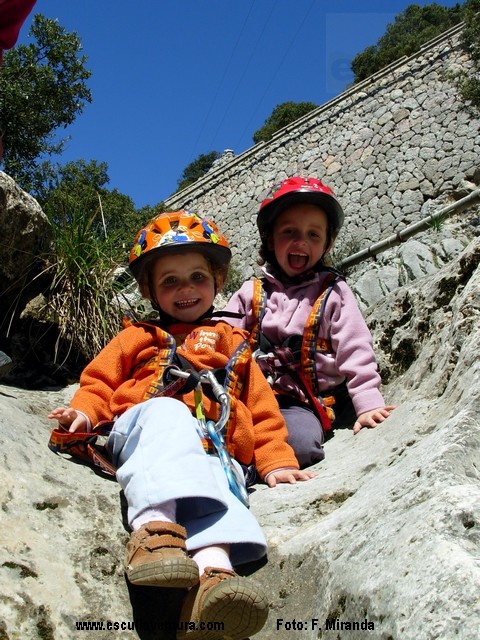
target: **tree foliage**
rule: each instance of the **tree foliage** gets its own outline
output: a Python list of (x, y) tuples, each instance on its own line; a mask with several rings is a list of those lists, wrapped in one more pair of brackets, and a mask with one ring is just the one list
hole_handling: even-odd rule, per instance
[(262, 127), (253, 134), (253, 140), (255, 144), (262, 141), (269, 141), (275, 133), (279, 130), (310, 112), (319, 106), (309, 102), (286, 102), (276, 106), (271, 114)]
[(462, 48), (470, 57), (473, 67), (471, 72), (463, 72), (457, 75), (455, 81), (459, 89), (463, 99), (471, 105), (478, 113), (480, 110), (480, 0), (468, 0), (463, 7), (463, 17), (465, 24), (462, 33), (461, 40)]
[[(265, 122), (264, 126), (256, 132), (253, 137), (254, 142), (267, 141), (273, 136), (275, 132), (308, 113), (317, 107), (314, 103), (308, 102), (294, 103), (296, 102), (287, 102), (276, 106), (270, 116)], [(215, 150), (207, 154), (202, 154), (185, 168), (178, 182), (178, 190), (184, 189), (204, 175), (210, 170), (214, 162), (219, 158), (221, 154)]]
[(90, 233), (103, 241), (105, 240), (112, 244), (112, 253), (116, 255), (121, 262), (125, 261), (128, 249), (133, 242), (136, 231), (161, 208), (161, 204), (156, 207), (149, 207), (137, 210), (131, 198), (115, 189), (111, 190), (106, 187), (109, 182), (107, 163), (103, 162), (81, 160), (56, 167), (54, 179), (50, 179), (49, 183), (44, 185), (39, 201), (53, 224), (67, 225), (69, 221), (69, 216), (75, 217), (79, 207), (90, 220)]
[(425, 43), (462, 21), (461, 8), (458, 3), (451, 9), (434, 3), (421, 7), (415, 4), (409, 6), (395, 18), (394, 23), (389, 24), (385, 34), (378, 40), (376, 44), (368, 47), (354, 58), (351, 65), (354, 76), (354, 83), (361, 81), (402, 57), (412, 55)]
[(197, 159), (188, 165), (184, 170), (181, 176), (177, 182), (178, 190), (182, 190), (195, 182), (209, 171), (213, 164), (221, 155), (218, 151), (211, 151), (210, 153), (204, 154), (200, 154)]
[(37, 311), (43, 320), (54, 322), (58, 327), (60, 338), (85, 357), (87, 361), (94, 357), (119, 330), (121, 315), (115, 310), (114, 303), (119, 292), (116, 277), (118, 263), (114, 245), (109, 238), (99, 233), (98, 212), (92, 212), (89, 208), (89, 202), (84, 203), (80, 200), (75, 203), (56, 198), (44, 208), (46, 214), (52, 219), (53, 244), (46, 271), (50, 276), (50, 285), (45, 294), (46, 304)]
[(30, 32), (35, 41), (28, 45), (20, 45), (5, 54), (3, 67), (0, 72), (0, 114), (6, 128), (4, 161), (6, 172), (16, 180), (24, 189), (35, 193), (40, 190), (42, 182), (50, 174), (48, 163), (41, 162), (42, 158), (61, 152), (67, 140), (56, 137), (58, 130), (70, 125), (92, 99), (90, 91), (84, 82), (92, 75), (85, 67), (86, 57), (79, 55), (82, 49), (80, 40), (76, 33), (68, 33), (56, 21), (37, 14), (34, 18)]

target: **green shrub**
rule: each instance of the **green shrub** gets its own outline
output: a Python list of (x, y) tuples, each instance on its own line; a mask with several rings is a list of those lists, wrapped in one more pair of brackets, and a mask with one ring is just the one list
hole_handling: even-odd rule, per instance
[(119, 265), (114, 256), (118, 250), (116, 238), (108, 237), (102, 224), (100, 212), (83, 207), (81, 202), (73, 204), (64, 199), (59, 198), (44, 209), (52, 224), (53, 242), (51, 253), (47, 258), (47, 270), (51, 276), (51, 283), (47, 296), (47, 304), (43, 312), (43, 316), (59, 325), (59, 338), (65, 340), (89, 359), (93, 358), (119, 330), (121, 321), (118, 305), (114, 304), (121, 287), (114, 275)]

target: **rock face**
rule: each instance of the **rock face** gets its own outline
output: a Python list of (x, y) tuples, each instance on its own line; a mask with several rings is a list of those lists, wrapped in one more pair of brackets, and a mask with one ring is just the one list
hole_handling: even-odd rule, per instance
[(3, 241), (0, 250), (0, 290), (1, 310), (0, 327), (9, 319), (4, 317), (10, 307), (16, 307), (18, 314), (23, 310), (23, 301), (27, 301), (35, 296), (33, 278), (38, 275), (40, 267), (36, 260), (43, 249), (47, 247), (51, 237), (51, 229), (47, 218), (36, 200), (17, 186), (13, 179), (4, 173), (0, 171), (0, 226)]
[[(399, 405), (388, 420), (375, 430), (363, 430), (355, 437), (350, 430), (340, 430), (326, 443), (326, 459), (315, 467), (318, 476), (309, 482), (269, 489), (257, 484), (250, 505), (264, 528), (270, 545), (269, 562), (255, 573), (270, 598), (271, 608), (267, 626), (254, 638), (264, 640), (371, 638), (381, 640), (477, 639), (480, 622), (480, 453), (480, 268), (480, 239), (475, 239), (457, 258), (435, 273), (393, 291), (367, 310), (366, 316), (373, 333), (388, 402)], [(154, 589), (129, 589), (122, 572), (123, 549), (128, 537), (122, 521), (122, 502), (118, 484), (94, 473), (90, 468), (53, 455), (46, 446), (51, 425), (45, 417), (50, 407), (67, 403), (74, 388), (33, 392), (0, 386), (0, 493), (2, 506), (0, 564), (0, 636), (6, 640), (18, 638), (60, 640), (76, 637), (79, 623), (104, 621), (104, 630), (82, 631), (82, 638), (127, 640), (138, 636), (131, 628), (135, 619), (141, 639), (174, 639), (167, 623), (173, 624), (183, 592)], [(119, 627), (107, 630), (108, 620)]]
[[(479, 344), (480, 308), (480, 241), (476, 239), (457, 261), (435, 274), (390, 294), (367, 313), (384, 377), (389, 379), (384, 395), (399, 406), (382, 427), (353, 436), (348, 432), (337, 432), (326, 448), (327, 459), (318, 466), (318, 478), (300, 487), (281, 487), (275, 492), (262, 488), (255, 505), (272, 547), (270, 565), (261, 570), (273, 604), (269, 624), (262, 638), (289, 638), (286, 621), (307, 622), (302, 637), (424, 639), (477, 638), (480, 619), (479, 593), (480, 583), (479, 549), (480, 535), (480, 408)], [(325, 620), (372, 622), (375, 628), (361, 637), (335, 627), (336, 634), (326, 631)], [(319, 619), (314, 629), (312, 619)]]
[(454, 216), (440, 225), (439, 229), (430, 229), (411, 238), (406, 242), (376, 255), (374, 260), (367, 260), (354, 267), (346, 269), (347, 280), (351, 285), (360, 308), (365, 311), (392, 291), (427, 275), (432, 274), (458, 256), (478, 233), (479, 218), (477, 206)]

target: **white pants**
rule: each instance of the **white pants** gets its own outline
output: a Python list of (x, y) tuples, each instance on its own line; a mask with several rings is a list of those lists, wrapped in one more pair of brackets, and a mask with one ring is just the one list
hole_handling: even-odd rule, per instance
[(231, 562), (235, 565), (260, 559), (266, 554), (266, 543), (262, 530), (252, 513), (230, 491), (227, 479), (218, 457), (206, 454), (197, 431), (198, 423), (184, 403), (172, 398), (153, 398), (130, 408), (117, 420), (109, 438), (109, 448), (113, 456), (113, 461), (117, 468), (117, 479), (123, 490), (128, 504), (128, 520), (130, 524), (146, 509), (153, 509), (168, 501), (175, 500), (177, 505), (177, 522), (187, 529), (187, 547), (189, 551), (216, 544), (231, 544)]

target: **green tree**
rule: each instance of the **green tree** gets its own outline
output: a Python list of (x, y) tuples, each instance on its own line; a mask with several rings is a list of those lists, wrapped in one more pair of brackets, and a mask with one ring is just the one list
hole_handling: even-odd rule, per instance
[(463, 6), (463, 17), (465, 25), (462, 32), (461, 43), (463, 50), (470, 56), (473, 67), (470, 72), (463, 72), (457, 75), (454, 79), (455, 83), (459, 89), (463, 99), (470, 104), (477, 112), (480, 111), (480, 0), (468, 0)]
[(73, 218), (79, 219), (76, 215), (80, 202), (82, 211), (91, 219), (90, 232), (103, 240), (109, 241), (113, 247), (112, 251), (120, 261), (125, 261), (128, 249), (132, 243), (136, 232), (154, 213), (155, 209), (150, 207), (137, 211), (131, 198), (115, 189), (111, 190), (106, 187), (109, 182), (108, 167), (105, 162), (79, 160), (75, 162), (70, 162), (62, 166), (57, 165), (54, 179), (50, 178), (48, 182), (44, 184), (39, 202), (49, 212), (49, 216), (53, 224), (68, 224), (70, 212)]
[(394, 23), (389, 24), (385, 34), (378, 40), (376, 44), (368, 47), (354, 58), (351, 65), (354, 76), (354, 84), (361, 81), (402, 57), (412, 55), (426, 42), (459, 23), (462, 19), (461, 6), (457, 3), (452, 9), (433, 3), (422, 7), (415, 4), (409, 6), (395, 18)]
[(181, 190), (192, 184), (209, 171), (215, 160), (219, 158), (221, 154), (215, 150), (207, 154), (200, 154), (197, 159), (188, 165), (183, 171), (181, 176), (177, 182), (178, 190)]
[(80, 55), (81, 43), (76, 33), (68, 33), (55, 21), (38, 14), (34, 18), (30, 34), (36, 41), (28, 45), (21, 45), (6, 53), (0, 73), (0, 114), (6, 128), (4, 161), (5, 169), (24, 189), (35, 193), (41, 190), (42, 183), (51, 173), (48, 163), (40, 162), (44, 158), (61, 152), (68, 138), (61, 139), (56, 136), (58, 129), (69, 126), (92, 99), (91, 93), (84, 82), (92, 75), (85, 67), (86, 57)]
[(146, 205), (137, 210), (137, 217), (140, 222), (137, 228), (139, 228), (147, 222), (161, 213), (167, 211), (168, 209), (162, 200), (156, 205)]
[(62, 342), (89, 360), (119, 331), (122, 311), (132, 303), (124, 293), (126, 282), (133, 286), (133, 278), (127, 270), (118, 268), (125, 265), (136, 233), (149, 219), (163, 210), (163, 202), (154, 207), (148, 206), (136, 210), (130, 197), (105, 187), (109, 183), (108, 168), (105, 162), (79, 160), (55, 167), (55, 172), (43, 186), (41, 204), (51, 223), (53, 243), (44, 257), (44, 278), (49, 281), (45, 293), (46, 304), (38, 312), (40, 319), (56, 324)]
[(36, 198), (42, 206), (46, 205), (52, 197), (60, 192), (75, 194), (76, 193), (89, 191), (96, 200), (96, 192), (101, 189), (109, 182), (108, 169), (107, 163), (103, 162), (79, 160), (69, 162), (64, 165), (58, 163), (52, 164), (49, 162), (43, 163), (45, 167), (42, 166), (44, 178), (42, 185), (36, 192)]
[(255, 144), (262, 141), (269, 141), (277, 131), (312, 111), (319, 106), (309, 102), (286, 102), (276, 106), (271, 114), (262, 127), (253, 134), (253, 140)]

